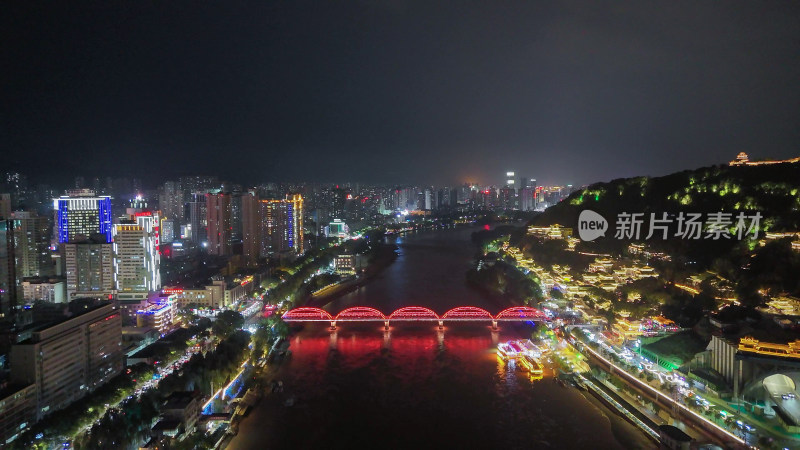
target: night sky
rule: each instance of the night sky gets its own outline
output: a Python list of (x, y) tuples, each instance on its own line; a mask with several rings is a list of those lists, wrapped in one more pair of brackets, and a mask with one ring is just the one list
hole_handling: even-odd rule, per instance
[(800, 1), (739, 1), (525, 2), (291, 1), (279, 2), (240, 2), (120, 1), (31, 3), (5, 1), (0, 11), (0, 115), (1, 167), (17, 168), (37, 181), (68, 180), (75, 176), (138, 176), (152, 182), (191, 173), (213, 174), (246, 184), (267, 181), (347, 181), (438, 184), (462, 182), (501, 183), (506, 170), (515, 170), (544, 182), (579, 184), (641, 174), (655, 175), (729, 161), (741, 150), (755, 158), (800, 156)]

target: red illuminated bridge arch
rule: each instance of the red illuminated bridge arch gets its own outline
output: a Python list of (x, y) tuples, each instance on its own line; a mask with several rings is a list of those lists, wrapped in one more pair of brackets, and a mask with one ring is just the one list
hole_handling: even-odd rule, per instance
[(385, 321), (386, 317), (381, 312), (374, 308), (357, 306), (345, 309), (338, 314), (335, 319), (337, 321)]
[(440, 319), (438, 315), (433, 310), (422, 307), (412, 306), (401, 308), (391, 313), (388, 319), (391, 321), (439, 321)]
[(535, 308), (524, 306), (520, 306), (518, 307), (514, 307), (508, 308), (498, 313), (495, 319), (498, 320), (508, 321), (513, 320), (513, 321), (524, 320), (543, 320), (547, 317), (542, 311)]
[(330, 321), (334, 319), (328, 312), (319, 308), (309, 307), (299, 307), (286, 312), (281, 318), (285, 321)]
[(443, 320), (472, 321), (485, 320), (493, 320), (494, 318), (489, 312), (481, 308), (468, 306), (456, 307), (446, 312), (442, 317)]

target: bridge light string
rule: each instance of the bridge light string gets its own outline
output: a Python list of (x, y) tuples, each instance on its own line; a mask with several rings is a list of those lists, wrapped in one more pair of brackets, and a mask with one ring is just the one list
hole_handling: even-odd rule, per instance
[(470, 306), (456, 307), (440, 315), (428, 308), (416, 306), (408, 306), (396, 310), (387, 316), (375, 308), (360, 306), (356, 306), (341, 311), (335, 316), (320, 308), (310, 307), (299, 307), (288, 311), (281, 317), (286, 321), (386, 321), (396, 320), (403, 321), (474, 320), (543, 320), (547, 317), (541, 310), (526, 306), (520, 306), (508, 308), (502, 311), (495, 316), (481, 308)]

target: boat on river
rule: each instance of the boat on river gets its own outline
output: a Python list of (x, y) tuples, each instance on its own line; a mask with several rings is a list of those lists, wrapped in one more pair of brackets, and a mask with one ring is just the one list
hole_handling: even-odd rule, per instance
[(529, 354), (524, 354), (519, 360), (520, 366), (525, 370), (533, 375), (541, 375), (543, 372), (543, 366), (539, 360), (535, 357)]

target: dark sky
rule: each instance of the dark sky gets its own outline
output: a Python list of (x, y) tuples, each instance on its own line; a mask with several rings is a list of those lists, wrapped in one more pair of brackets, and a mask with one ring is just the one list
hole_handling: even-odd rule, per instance
[(508, 168), (546, 182), (578, 184), (640, 174), (654, 175), (728, 161), (741, 150), (756, 158), (800, 156), (800, 1), (629, 1), (507, 2), (377, 1), (191, 2), (137, 1), (53, 2), (43, 6), (24, 1), (4, 2), (0, 10), (0, 141), (3, 164), (43, 178), (64, 174), (138, 176), (154, 181), (187, 173), (212, 173), (241, 182), (296, 180), (441, 183), (464, 182), (500, 183)]

